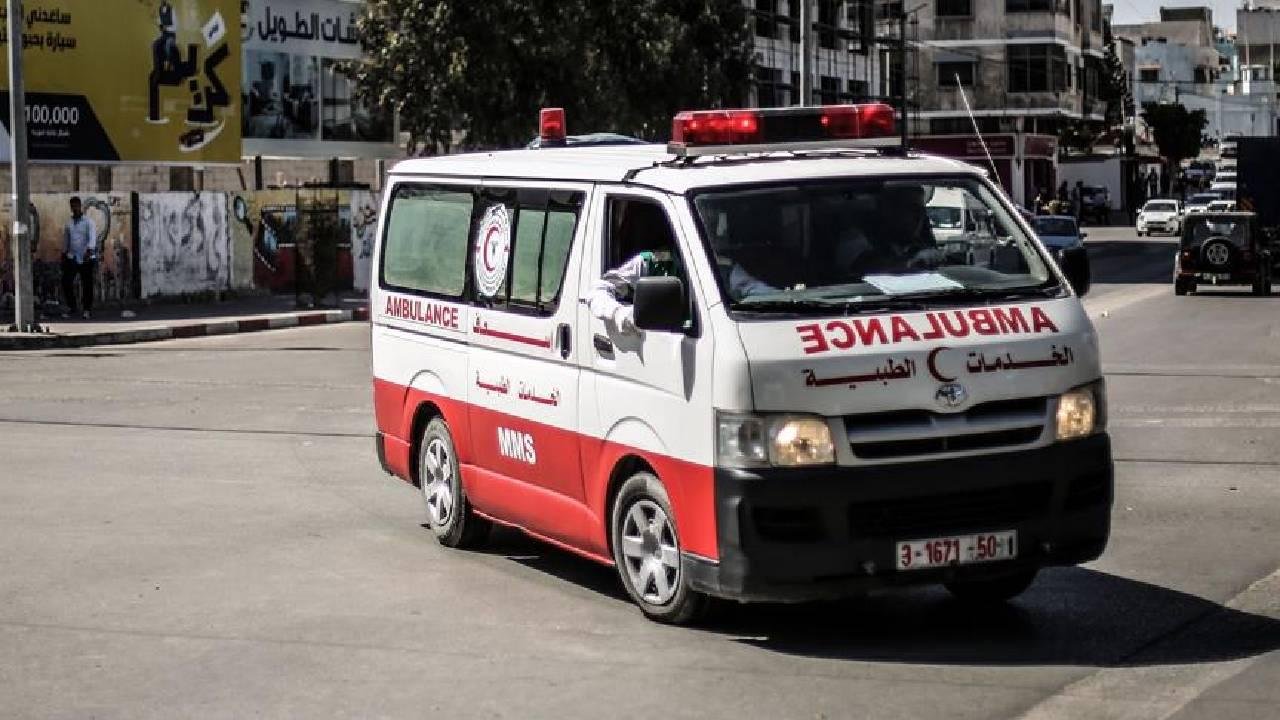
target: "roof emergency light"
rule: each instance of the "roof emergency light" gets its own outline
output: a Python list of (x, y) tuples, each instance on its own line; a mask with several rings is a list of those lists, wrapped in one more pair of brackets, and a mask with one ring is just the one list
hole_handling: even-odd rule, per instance
[(540, 146), (562, 145), (566, 144), (566, 130), (564, 108), (541, 108), (540, 113), (539, 129), (540, 135)]
[(685, 111), (674, 116), (669, 152), (681, 157), (783, 150), (817, 149), (833, 147), (897, 147), (902, 141), (895, 131), (896, 119), (893, 107), (881, 102), (843, 105), (761, 109)]

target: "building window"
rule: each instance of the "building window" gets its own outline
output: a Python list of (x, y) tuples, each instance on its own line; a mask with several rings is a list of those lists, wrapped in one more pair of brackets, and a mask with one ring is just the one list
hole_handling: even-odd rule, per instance
[(971, 0), (937, 0), (936, 4), (935, 15), (938, 17), (968, 17), (972, 16)]
[(1053, 10), (1053, 0), (1006, 0), (1006, 12), (1010, 13), (1025, 12), (1049, 12)]
[(848, 46), (849, 52), (866, 55), (875, 44), (875, 17), (874, 4), (872, 0), (852, 0), (846, 4), (846, 19), (848, 31), (844, 36), (849, 39)]
[(791, 75), (790, 91), (791, 99), (790, 105), (801, 105), (802, 104), (800, 81), (800, 73), (792, 70)]
[(1102, 23), (1103, 19), (1102, 0), (1093, 0), (1092, 4), (1091, 23), (1091, 29), (1095, 32), (1102, 32)]
[(896, 20), (902, 16), (904, 9), (904, 3), (900, 0), (891, 0), (887, 2), (879, 2), (876, 7), (876, 20)]
[(1008, 92), (1062, 92), (1066, 90), (1069, 68), (1064, 47), (1056, 45), (1016, 45), (1008, 47)]
[(840, 78), (831, 76), (820, 76), (819, 93), (819, 102), (824, 105), (836, 104), (840, 100), (841, 88), (841, 82)]
[(938, 83), (940, 87), (954, 87), (958, 86), (967, 87), (973, 86), (975, 73), (975, 63), (966, 61), (960, 62), (937, 62)]
[(789, 0), (788, 5), (788, 12), (789, 34), (791, 42), (798, 43), (800, 39), (800, 0)]
[(869, 86), (867, 81), (863, 80), (856, 80), (850, 79), (847, 84), (848, 90), (847, 94), (849, 100), (856, 102), (866, 100), (869, 95)]
[(755, 80), (757, 96), (757, 106), (763, 108), (785, 106), (789, 99), (787, 89), (783, 84), (781, 70), (775, 68), (757, 67), (755, 71)]
[(755, 0), (755, 35), (771, 39), (776, 39), (778, 30), (777, 9), (777, 0)]
[(1159, 68), (1141, 68), (1139, 71), (1139, 81), (1145, 83), (1153, 83), (1159, 81)]
[(826, 49), (837, 49), (837, 0), (819, 0), (817, 4), (818, 8), (817, 30), (819, 47)]

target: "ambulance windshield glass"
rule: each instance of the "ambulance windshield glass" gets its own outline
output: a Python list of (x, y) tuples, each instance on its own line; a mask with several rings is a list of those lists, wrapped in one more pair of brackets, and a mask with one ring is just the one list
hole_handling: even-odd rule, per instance
[(732, 308), (777, 311), (867, 302), (882, 304), (889, 298), (922, 300), (946, 296), (1044, 294), (1060, 291), (1056, 278), (1028, 235), (986, 185), (971, 178), (864, 179), (706, 190), (696, 195), (693, 201), (728, 303)]

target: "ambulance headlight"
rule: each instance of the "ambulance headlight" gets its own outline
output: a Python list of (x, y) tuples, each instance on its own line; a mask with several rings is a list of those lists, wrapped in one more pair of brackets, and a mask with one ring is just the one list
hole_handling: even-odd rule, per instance
[(829, 426), (823, 418), (812, 416), (763, 416), (722, 414), (717, 417), (717, 451), (719, 464), (726, 467), (795, 466), (829, 464), (835, 461), (835, 451)]
[(1105, 427), (1105, 388), (1102, 380), (1072, 390), (1060, 396), (1056, 416), (1056, 439), (1060, 441), (1082, 438), (1102, 431)]

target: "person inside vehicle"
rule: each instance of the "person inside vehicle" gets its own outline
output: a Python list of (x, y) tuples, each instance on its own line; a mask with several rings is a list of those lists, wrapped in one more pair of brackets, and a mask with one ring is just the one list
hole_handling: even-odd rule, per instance
[(908, 184), (887, 184), (879, 194), (874, 224), (863, 229), (857, 226), (850, 226), (838, 240), (835, 260), (838, 267), (855, 279), (869, 274), (902, 272), (932, 268), (942, 263), (944, 255), (934, 239), (926, 210), (925, 191), (920, 185)]
[[(678, 276), (683, 278), (672, 231), (660, 206), (636, 202), (627, 204), (613, 244), (617, 255), (628, 258), (619, 265), (607, 271), (594, 283), (587, 297), (587, 303), (591, 313), (604, 322), (611, 323), (623, 334), (637, 333), (632, 306), (636, 282), (643, 277)], [(732, 297), (740, 298), (753, 294), (776, 292), (775, 288), (754, 278), (735, 263), (728, 269), (727, 280)]]

